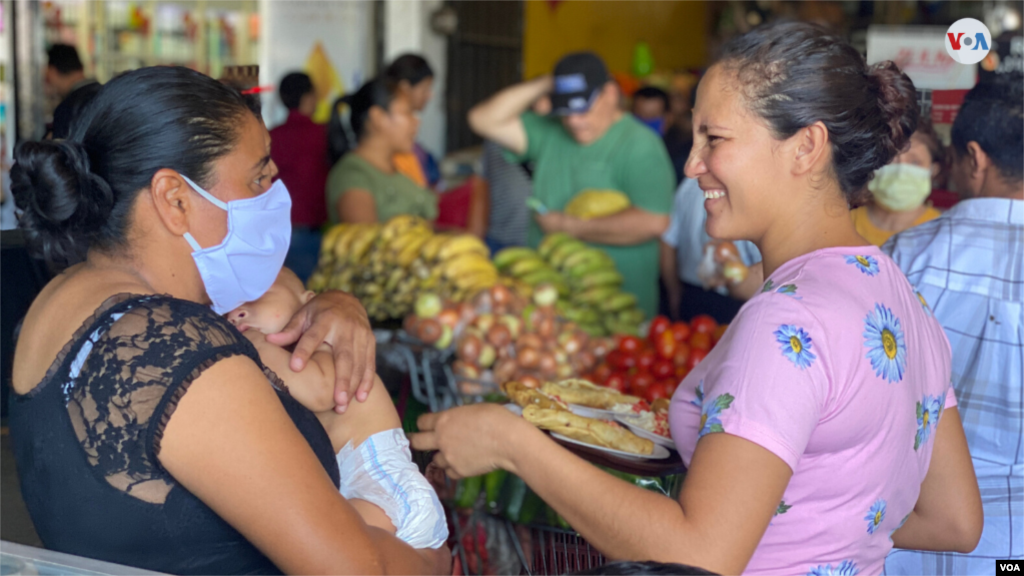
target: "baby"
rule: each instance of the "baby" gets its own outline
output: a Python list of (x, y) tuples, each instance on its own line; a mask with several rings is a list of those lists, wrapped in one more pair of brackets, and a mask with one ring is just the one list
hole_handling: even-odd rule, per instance
[(328, 433), (337, 456), (341, 481), (340, 492), (361, 515), (367, 524), (387, 530), (415, 548), (436, 548), (444, 544), (448, 535), (446, 519), (436, 493), (411, 459), (411, 451), (396, 410), (383, 384), (378, 377), (366, 402), (352, 402), (344, 415), (335, 414), (333, 397), (335, 377), (333, 358), (326, 344), (317, 350), (301, 372), (293, 372), (289, 366), (291, 352), (266, 341), (265, 335), (280, 332), (298, 310), (314, 296), (290, 270), (283, 269), (272, 287), (259, 300), (245, 304), (228, 313), (227, 317), (256, 347), (264, 364), (281, 378), (294, 398), (315, 413)]

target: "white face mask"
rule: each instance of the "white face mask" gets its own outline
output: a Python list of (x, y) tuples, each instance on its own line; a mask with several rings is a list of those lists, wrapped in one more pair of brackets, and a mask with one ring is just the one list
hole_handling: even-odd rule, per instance
[(910, 164), (889, 164), (876, 171), (873, 178), (869, 183), (868, 187), (877, 202), (884, 207), (893, 211), (905, 211), (915, 209), (922, 205), (931, 192), (931, 171), (925, 168)]
[(291, 198), (283, 182), (279, 179), (265, 193), (252, 198), (223, 202), (201, 188), (182, 174), (183, 179), (199, 194), (218, 207), (228, 212), (228, 231), (221, 244), (203, 249), (190, 233), (183, 236), (193, 249), (192, 254), (215, 312), (223, 315), (246, 302), (257, 300), (269, 289), (280, 272), (290, 245), (291, 227)]

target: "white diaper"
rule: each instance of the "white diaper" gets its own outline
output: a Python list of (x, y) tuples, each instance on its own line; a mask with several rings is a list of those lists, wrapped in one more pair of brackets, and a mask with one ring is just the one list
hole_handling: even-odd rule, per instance
[(340, 492), (347, 499), (362, 499), (380, 507), (391, 520), (397, 530), (397, 537), (417, 549), (441, 547), (448, 538), (447, 520), (437, 494), (412, 461), (408, 440), (401, 429), (391, 429), (372, 435), (357, 448), (349, 441), (337, 455), (341, 481)]

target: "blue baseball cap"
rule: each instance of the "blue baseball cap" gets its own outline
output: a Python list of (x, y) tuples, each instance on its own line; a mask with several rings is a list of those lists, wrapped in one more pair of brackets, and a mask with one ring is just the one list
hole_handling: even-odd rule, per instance
[(604, 86), (611, 78), (604, 63), (599, 56), (591, 52), (579, 52), (564, 56), (556, 65), (553, 73), (554, 87), (551, 94), (552, 114), (561, 115), (580, 114), (588, 111)]

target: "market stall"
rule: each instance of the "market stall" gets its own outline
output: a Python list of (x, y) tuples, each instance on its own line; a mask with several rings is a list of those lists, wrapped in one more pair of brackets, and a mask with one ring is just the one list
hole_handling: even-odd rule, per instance
[[(399, 216), (383, 224), (341, 224), (324, 234), (319, 267), (308, 283), (311, 290), (341, 289), (358, 295), (378, 329), (378, 369), (404, 381), (395, 392), (407, 431), (414, 431), (416, 415), (476, 402), (499, 402), (551, 435), (554, 440), (582, 458), (627, 481), (675, 498), (685, 470), (671, 439), (667, 415), (668, 403), (677, 385), (720, 339), (726, 329), (706, 315), (674, 324), (664, 317), (648, 319), (636, 307), (636, 297), (622, 290), (622, 276), (604, 251), (563, 234), (551, 234), (536, 248), (510, 247), (493, 255), (475, 236), (454, 232), (434, 232), (429, 223), (416, 217)], [(464, 573), (566, 573), (600, 565), (604, 559), (518, 478), (501, 470), (457, 482), (436, 480), (449, 514), (453, 546)]]

